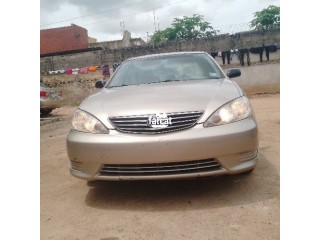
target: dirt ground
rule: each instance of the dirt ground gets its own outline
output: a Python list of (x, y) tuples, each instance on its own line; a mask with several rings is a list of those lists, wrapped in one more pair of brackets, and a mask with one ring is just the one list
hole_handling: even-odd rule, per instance
[(75, 107), (64, 107), (54, 110), (51, 116), (46, 119), (46, 124), (41, 124), (41, 176), (41, 239), (91, 239), (106, 240), (129, 239), (210, 239), (280, 239), (280, 94), (264, 94), (250, 97), (258, 123), (260, 140), (260, 157), (257, 167), (251, 175), (245, 176), (223, 176), (214, 178), (177, 181), (109, 182), (97, 182), (88, 186), (86, 181), (75, 178), (69, 174), (69, 166), (66, 148), (66, 136), (70, 128), (70, 121)]

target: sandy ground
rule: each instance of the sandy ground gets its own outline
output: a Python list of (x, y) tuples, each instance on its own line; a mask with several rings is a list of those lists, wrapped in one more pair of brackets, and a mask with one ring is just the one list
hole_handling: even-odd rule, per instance
[(66, 136), (70, 128), (70, 121), (75, 107), (64, 107), (54, 110), (51, 116), (56, 121), (49, 121), (41, 127), (41, 239), (93, 239), (106, 240), (129, 239), (210, 239), (280, 239), (280, 105), (280, 95), (276, 94), (251, 96), (251, 100), (258, 123), (260, 139), (260, 159), (255, 171), (249, 176), (224, 176), (215, 178), (178, 181), (115, 182), (97, 182), (89, 187), (85, 181), (70, 176), (68, 169), (69, 165), (66, 149)]

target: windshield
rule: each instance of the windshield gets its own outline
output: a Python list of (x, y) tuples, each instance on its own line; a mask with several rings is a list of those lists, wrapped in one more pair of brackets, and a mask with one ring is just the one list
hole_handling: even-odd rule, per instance
[(157, 83), (163, 82), (192, 80), (211, 79), (219, 79), (224, 78), (224, 76), (220, 69), (208, 55), (204, 53), (200, 53), (196, 54), (181, 54), (166, 56), (166, 55), (137, 59), (132, 59), (125, 62), (122, 65), (115, 74), (107, 86), (108, 88), (135, 85)]

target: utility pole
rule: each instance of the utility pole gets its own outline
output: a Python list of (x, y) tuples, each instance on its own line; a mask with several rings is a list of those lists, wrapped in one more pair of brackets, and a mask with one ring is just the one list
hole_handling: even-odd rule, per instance
[(155, 10), (153, 9), (154, 25), (154, 32), (158, 31), (156, 29), (156, 25), (155, 14)]
[(123, 32), (125, 28), (125, 22), (124, 21), (120, 21), (121, 37), (123, 37)]

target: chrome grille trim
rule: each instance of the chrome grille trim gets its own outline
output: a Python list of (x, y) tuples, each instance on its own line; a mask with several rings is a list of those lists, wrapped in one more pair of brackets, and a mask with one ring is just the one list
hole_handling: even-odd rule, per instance
[(189, 112), (166, 113), (167, 117), (171, 117), (172, 124), (165, 128), (153, 128), (148, 125), (148, 118), (155, 114), (141, 115), (126, 116), (114, 117), (110, 117), (109, 119), (111, 123), (115, 128), (117, 130), (121, 132), (127, 133), (144, 134), (155, 134), (164, 133), (183, 130), (193, 127), (201, 117), (205, 111), (191, 111)]
[(203, 159), (205, 160), (200, 160), (181, 162), (168, 163), (148, 164), (105, 164), (101, 169), (99, 175), (102, 176), (147, 176), (168, 175), (196, 173), (207, 172), (214, 171), (222, 169), (220, 165), (215, 159)]

